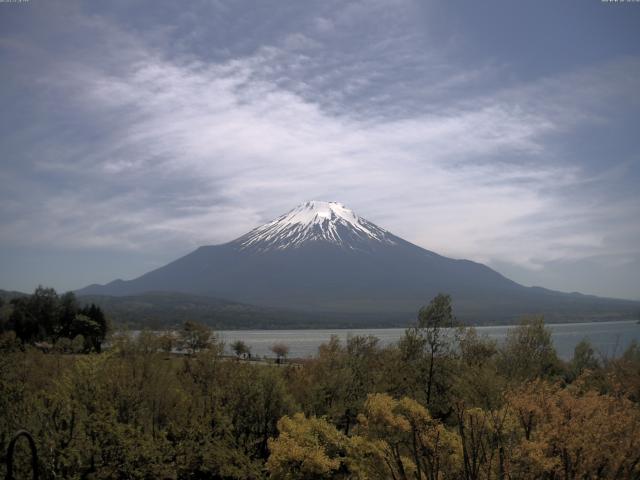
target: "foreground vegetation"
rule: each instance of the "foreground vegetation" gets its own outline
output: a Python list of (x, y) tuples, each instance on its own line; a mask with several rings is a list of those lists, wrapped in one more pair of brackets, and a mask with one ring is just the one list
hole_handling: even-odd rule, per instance
[[(148, 332), (133, 339), (127, 336), (112, 337), (109, 351), (80, 354), (54, 348), (48, 354), (4, 332), (0, 360), (0, 451), (5, 452), (12, 433), (23, 427), (32, 432), (38, 445), (41, 478), (177, 478), (186, 479), (255, 478), (294, 479), (350, 478), (363, 479), (533, 479), (640, 478), (640, 347), (634, 343), (619, 359), (599, 358), (587, 343), (579, 344), (570, 363), (558, 359), (541, 317), (526, 319), (510, 333), (503, 346), (480, 337), (473, 328), (457, 327), (453, 336), (447, 328), (454, 324), (449, 297), (439, 296), (420, 312), (418, 321), (397, 345), (382, 348), (375, 337), (352, 337), (344, 344), (335, 337), (320, 347), (315, 359), (280, 365), (245, 362), (238, 344), (236, 360), (223, 357), (223, 346), (200, 325), (186, 324), (180, 339), (189, 355), (170, 354), (169, 338)], [(27, 459), (21, 457), (19, 467), (26, 469)]]

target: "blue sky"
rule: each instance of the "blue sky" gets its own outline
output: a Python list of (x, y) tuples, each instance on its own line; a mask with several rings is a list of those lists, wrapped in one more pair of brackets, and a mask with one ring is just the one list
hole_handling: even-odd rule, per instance
[(444, 255), (481, 261), (522, 284), (640, 300), (640, 27), (640, 2), (558, 1), (506, 2), (376, 0), (366, 1), (124, 1), (96, 2), (31, 0), (24, 3), (0, 3), (0, 127), (0, 288), (30, 290), (40, 283), (64, 290), (139, 275), (203, 245), (226, 242), (309, 199), (340, 201), (364, 217), (414, 243)]

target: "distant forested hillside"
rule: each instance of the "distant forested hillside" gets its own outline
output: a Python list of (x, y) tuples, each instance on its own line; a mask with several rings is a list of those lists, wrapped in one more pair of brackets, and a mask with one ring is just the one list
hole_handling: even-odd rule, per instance
[(193, 320), (205, 323), (213, 328), (220, 329), (241, 329), (245, 328), (258, 329), (289, 328), (341, 328), (405, 326), (411, 317), (400, 319), (390, 318), (382, 314), (369, 314), (320, 313), (262, 307), (203, 296), (192, 295), (181, 293), (152, 292), (143, 294), (127, 296), (83, 295), (78, 298), (83, 303), (94, 303), (102, 308), (115, 324), (135, 328), (163, 328), (176, 326), (188, 320)]
[[(205, 323), (213, 328), (222, 329), (333, 328), (359, 328), (404, 327), (415, 318), (415, 314), (391, 314), (387, 312), (344, 312), (326, 311), (322, 312), (257, 306), (205, 296), (200, 296), (181, 293), (153, 292), (136, 295), (124, 296), (86, 295), (78, 297), (81, 303), (94, 303), (103, 309), (115, 325), (128, 326), (134, 328), (164, 328), (178, 325), (187, 320), (194, 320)], [(629, 314), (622, 314), (614, 309), (609, 310), (594, 302), (593, 309), (571, 314), (564, 312), (544, 311), (545, 320), (550, 323), (617, 320), (632, 318)], [(495, 316), (490, 316), (485, 312), (477, 317), (464, 318), (466, 323), (478, 325), (495, 324), (513, 324), (518, 320), (500, 314), (500, 305), (495, 306)], [(532, 307), (529, 314), (543, 313)], [(508, 303), (509, 299), (505, 298), (503, 303)], [(453, 303), (457, 307), (458, 303), (454, 299)], [(466, 304), (467, 309), (474, 308)], [(583, 295), (581, 301), (586, 302)]]
[[(208, 296), (173, 292), (149, 292), (135, 295), (121, 296), (97, 295), (83, 295), (76, 297), (80, 305), (97, 305), (103, 310), (113, 326), (117, 328), (125, 327), (135, 329), (147, 328), (156, 329), (173, 328), (189, 320), (201, 322), (215, 329), (343, 328), (368, 328), (403, 327), (415, 319), (415, 314), (391, 314), (387, 312), (322, 312), (257, 306)], [(622, 315), (618, 312), (594, 304), (592, 310), (570, 315), (546, 310), (544, 314), (547, 323), (630, 319), (631, 315)], [(513, 324), (515, 320), (500, 314), (500, 305), (495, 306), (495, 316), (481, 315), (464, 319), (466, 323), (478, 325), (495, 324)], [(25, 293), (0, 290), (0, 319), (9, 315), (12, 299), (30, 296)], [(532, 307), (530, 314), (541, 313)], [(460, 305), (453, 297), (453, 303), (456, 308)], [(503, 303), (508, 303), (509, 299), (505, 298)]]

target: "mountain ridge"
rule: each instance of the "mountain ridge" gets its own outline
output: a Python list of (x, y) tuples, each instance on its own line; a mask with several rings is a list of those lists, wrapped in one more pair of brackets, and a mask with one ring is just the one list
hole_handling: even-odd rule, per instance
[(522, 286), (483, 264), (463, 259), (450, 259), (411, 243), (364, 219), (337, 202), (307, 202), (227, 243), (200, 247), (175, 261), (129, 281), (117, 280), (106, 285), (84, 287), (78, 294), (135, 295), (150, 291), (170, 291), (209, 296), (263, 307), (296, 310), (307, 313), (385, 315), (392, 321), (413, 316), (419, 307), (441, 292), (452, 294), (457, 314), (466, 320), (484, 322), (493, 317), (497, 320), (538, 313), (567, 316), (628, 312), (640, 309), (638, 302), (574, 295), (536, 287)]

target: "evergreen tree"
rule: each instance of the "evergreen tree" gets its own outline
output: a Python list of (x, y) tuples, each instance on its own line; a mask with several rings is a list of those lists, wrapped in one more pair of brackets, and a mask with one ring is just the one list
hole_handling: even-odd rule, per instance
[(58, 316), (57, 320), (56, 337), (62, 337), (71, 338), (72, 325), (78, 312), (79, 308), (74, 292), (67, 292), (60, 297), (59, 306), (57, 316)]
[(83, 332), (77, 332), (88, 338), (92, 349), (99, 353), (108, 332), (108, 323), (104, 314), (100, 307), (92, 303), (90, 306), (86, 306), (79, 311), (80, 314), (89, 318), (93, 322), (90, 324), (86, 323), (87, 330)]
[(11, 301), (13, 309), (8, 322), (8, 329), (14, 331), (17, 337), (23, 344), (33, 342), (39, 340), (42, 334), (38, 319), (33, 315), (29, 305), (29, 298), (16, 298)]

